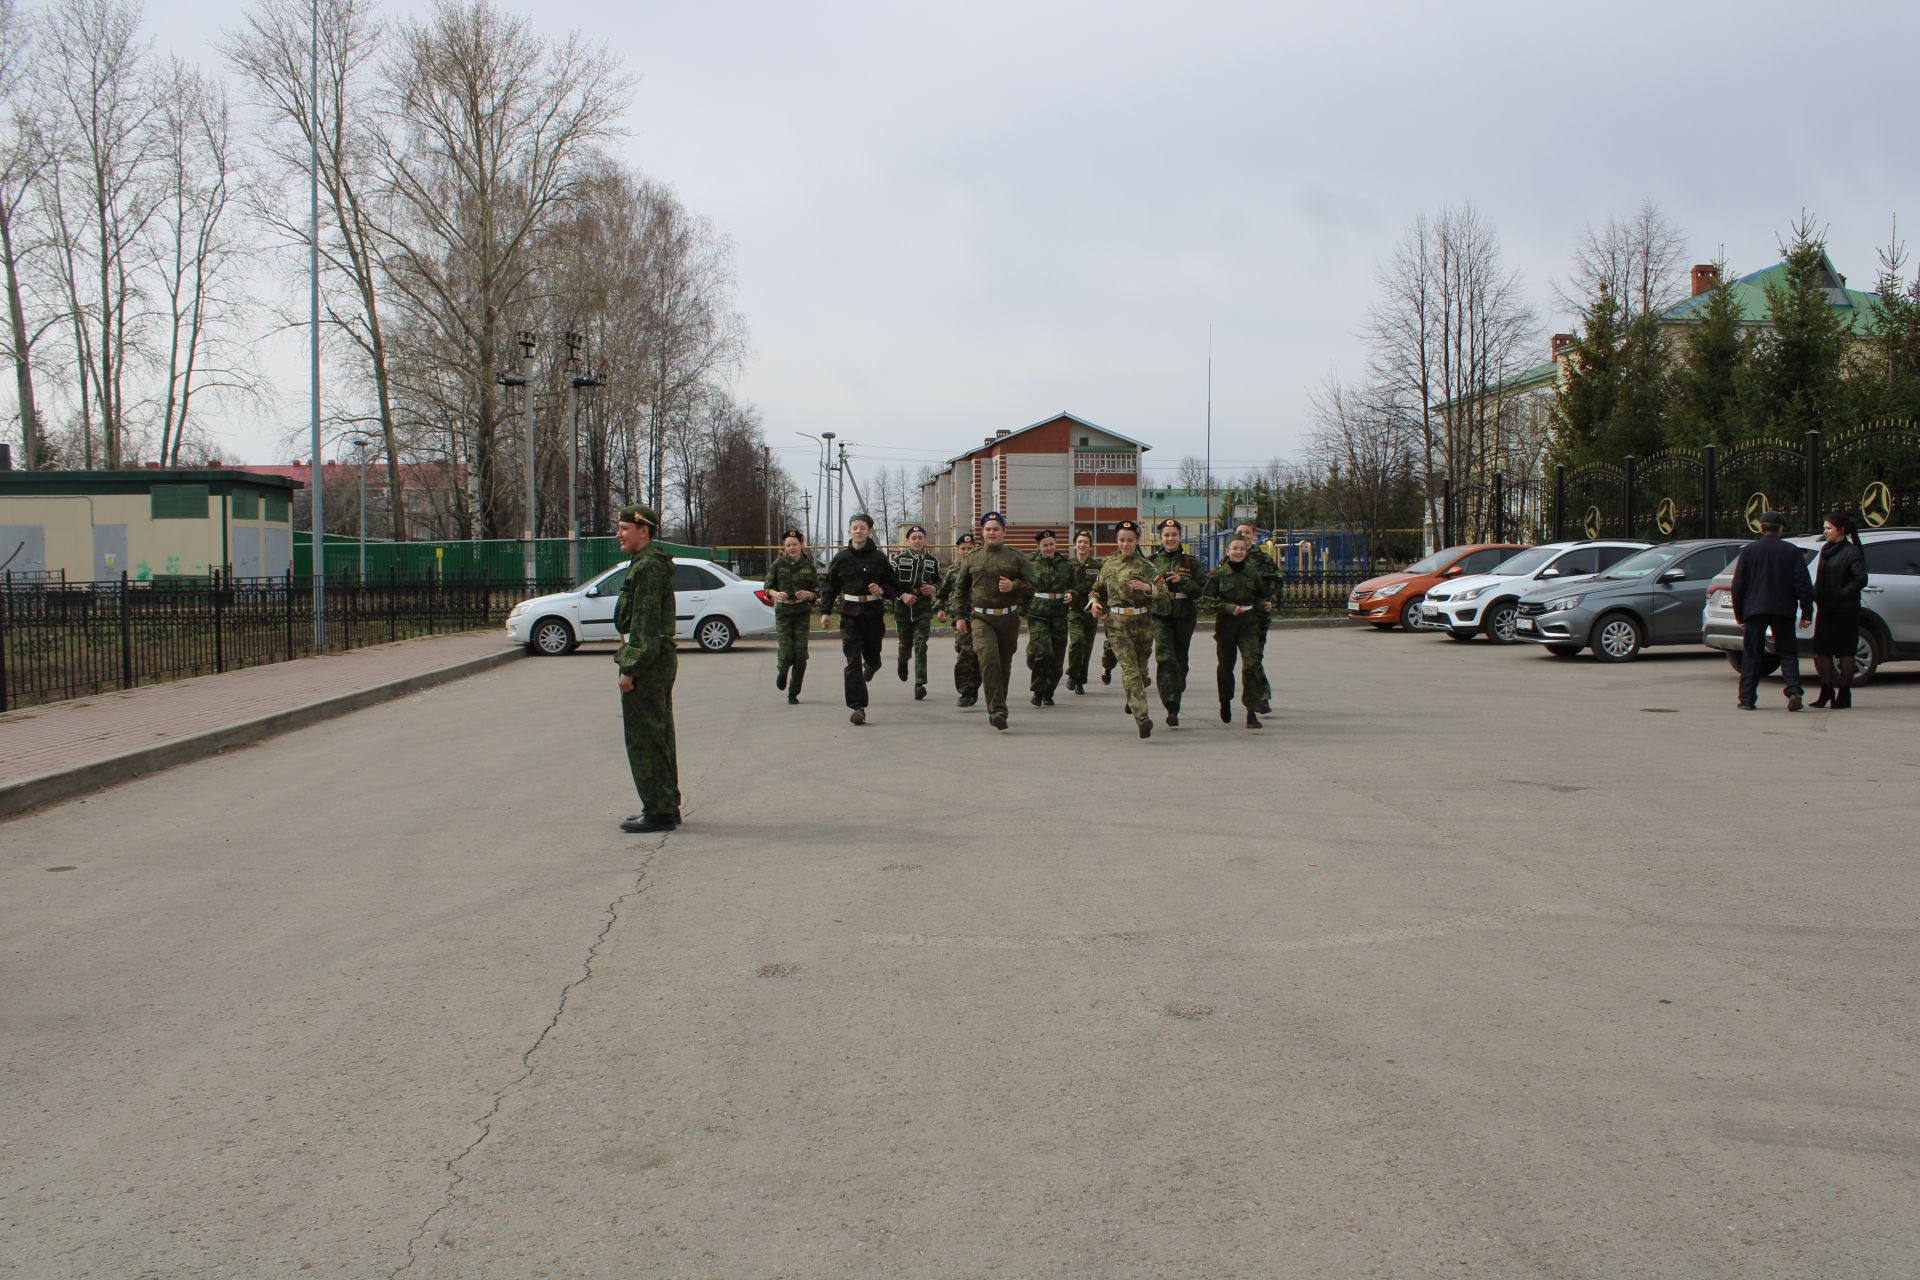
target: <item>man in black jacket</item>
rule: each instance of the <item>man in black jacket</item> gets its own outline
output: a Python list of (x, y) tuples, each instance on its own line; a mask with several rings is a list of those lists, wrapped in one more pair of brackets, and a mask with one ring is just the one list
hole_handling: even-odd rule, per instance
[(1788, 710), (1798, 712), (1803, 706), (1795, 625), (1796, 614), (1803, 625), (1812, 620), (1813, 588), (1800, 548), (1782, 541), (1786, 517), (1771, 510), (1760, 517), (1762, 537), (1743, 548), (1735, 563), (1730, 597), (1736, 622), (1744, 627), (1744, 646), (1738, 698), (1739, 709), (1755, 709), (1761, 658), (1769, 631), (1784, 675)]
[(865, 724), (868, 701), (867, 684), (881, 664), (886, 605), (886, 585), (893, 580), (893, 568), (886, 555), (871, 537), (873, 523), (871, 517), (863, 513), (854, 515), (849, 523), (849, 543), (834, 555), (820, 589), (822, 629), (830, 627), (835, 610), (839, 615), (845, 661), (844, 679), (846, 703), (853, 725)]

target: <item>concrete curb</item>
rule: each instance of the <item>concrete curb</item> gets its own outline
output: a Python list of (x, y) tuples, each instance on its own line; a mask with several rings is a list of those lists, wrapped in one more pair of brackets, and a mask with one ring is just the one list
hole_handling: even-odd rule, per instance
[(523, 648), (515, 647), (368, 688), (320, 700), (181, 739), (73, 767), (40, 774), (0, 786), (0, 818), (9, 818), (34, 808), (285, 733), (488, 670), (526, 656)]

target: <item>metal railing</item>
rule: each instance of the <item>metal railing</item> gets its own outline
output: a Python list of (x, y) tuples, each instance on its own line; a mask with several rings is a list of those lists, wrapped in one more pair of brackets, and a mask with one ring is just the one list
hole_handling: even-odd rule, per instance
[[(204, 580), (137, 583), (124, 576), (116, 582), (0, 581), (0, 712), (151, 684), (278, 662), (313, 655), (313, 592), (305, 578), (229, 578), (217, 573)], [(513, 604), (531, 594), (524, 580), (428, 577), (406, 581), (394, 573), (384, 580), (329, 582), (325, 594), (327, 649), (339, 651), (409, 638), (501, 626)], [(566, 590), (573, 584), (559, 580), (536, 584), (535, 592)]]

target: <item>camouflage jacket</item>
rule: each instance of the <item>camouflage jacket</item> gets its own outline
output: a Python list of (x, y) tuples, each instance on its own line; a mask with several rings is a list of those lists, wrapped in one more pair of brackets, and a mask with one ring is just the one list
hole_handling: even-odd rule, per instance
[[(1105, 560), (1090, 591), (1090, 597), (1109, 609), (1117, 607), (1134, 609), (1148, 607), (1168, 599), (1167, 587), (1157, 579), (1152, 562), (1136, 552), (1133, 556), (1112, 555)], [(1128, 584), (1135, 579), (1149, 583), (1149, 589), (1143, 593)]]
[(1236, 605), (1254, 608), (1266, 597), (1267, 588), (1257, 567), (1250, 556), (1238, 566), (1228, 559), (1207, 576), (1197, 607), (1202, 615), (1231, 613)]
[(662, 549), (652, 545), (630, 561), (614, 610), (614, 621), (623, 641), (615, 656), (621, 674), (631, 676), (672, 649), (677, 625), (672, 561)]
[(1282, 577), (1278, 564), (1266, 550), (1260, 547), (1249, 547), (1247, 562), (1255, 566), (1259, 573), (1263, 588), (1262, 602), (1277, 602)]
[(1166, 598), (1164, 603), (1157, 597), (1152, 609), (1153, 615), (1167, 617), (1187, 617), (1196, 615), (1196, 602), (1203, 588), (1203, 578), (1197, 559), (1183, 550), (1171, 552), (1161, 549), (1153, 556), (1151, 562), (1157, 580), (1163, 580), (1174, 573), (1179, 575), (1179, 582), (1166, 584)]
[[(775, 560), (766, 573), (762, 588), (769, 592), (780, 591), (791, 597), (787, 603), (775, 603), (776, 613), (781, 616), (810, 611), (818, 605), (819, 573), (812, 560), (804, 555), (797, 560), (790, 560), (783, 555)], [(799, 591), (813, 592), (816, 598), (808, 601), (799, 601), (791, 598)]]
[[(915, 617), (931, 614), (935, 606), (932, 598), (919, 593), (918, 588), (925, 585), (938, 587), (942, 572), (937, 560), (930, 551), (915, 552), (910, 547), (896, 550), (888, 557), (895, 573), (891, 589), (891, 604), (895, 613)], [(900, 597), (910, 593), (915, 596), (911, 603), (904, 602)]]
[(1099, 556), (1091, 556), (1083, 562), (1075, 558), (1069, 558), (1073, 573), (1073, 584), (1071, 588), (1075, 597), (1070, 606), (1071, 614), (1075, 616), (1085, 615), (1091, 599), (1092, 587), (1099, 576), (1103, 561)]
[[(1026, 556), (1003, 543), (1000, 547), (982, 546), (963, 560), (953, 586), (954, 603), (959, 617), (968, 618), (975, 610), (1019, 608), (1034, 589), (1032, 567)], [(1004, 575), (1014, 583), (1012, 591), (1002, 592), (998, 586), (998, 579)]]
[(1025, 613), (1028, 618), (1051, 619), (1067, 617), (1070, 606), (1064, 599), (1040, 599), (1043, 593), (1064, 597), (1068, 593), (1074, 594), (1074, 605), (1084, 605), (1084, 593), (1077, 580), (1078, 576), (1070, 559), (1057, 554), (1050, 559), (1035, 554), (1029, 561), (1035, 595), (1026, 605)]

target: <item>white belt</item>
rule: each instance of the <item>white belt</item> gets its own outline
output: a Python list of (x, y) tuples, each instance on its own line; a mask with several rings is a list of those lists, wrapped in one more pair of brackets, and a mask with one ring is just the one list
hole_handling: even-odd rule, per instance
[(853, 594), (847, 594), (843, 593), (840, 598), (843, 603), (863, 603), (883, 599), (881, 595)]
[(1001, 616), (1014, 613), (1018, 610), (1012, 607), (1004, 608), (979, 608), (972, 611), (989, 616)]
[(1064, 599), (1068, 593), (1052, 593), (1036, 592), (1032, 598), (1051, 601)]
[(1128, 616), (1137, 615), (1147, 612), (1147, 607), (1125, 607), (1115, 606), (1108, 609), (1109, 613), (1120, 616)]

